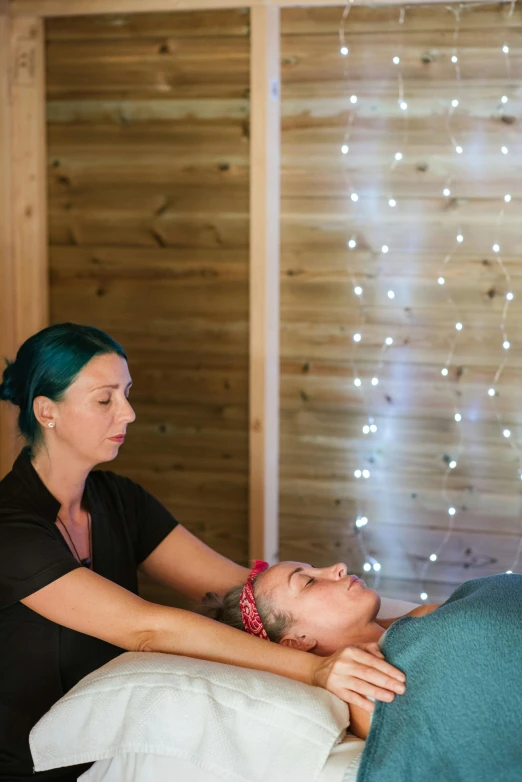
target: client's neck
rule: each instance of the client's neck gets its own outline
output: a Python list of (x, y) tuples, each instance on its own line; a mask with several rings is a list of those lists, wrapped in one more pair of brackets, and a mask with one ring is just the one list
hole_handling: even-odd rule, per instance
[(385, 632), (385, 629), (378, 623), (374, 621), (366, 625), (357, 632), (356, 635), (350, 643), (355, 644), (369, 643), (378, 641)]

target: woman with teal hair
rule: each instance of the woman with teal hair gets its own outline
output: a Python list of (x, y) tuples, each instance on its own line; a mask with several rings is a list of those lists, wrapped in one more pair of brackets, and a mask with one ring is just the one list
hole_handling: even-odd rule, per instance
[(374, 710), (366, 696), (389, 701), (403, 689), (401, 673), (385, 662), (374, 644), (344, 648), (324, 659), (275, 644), (265, 645), (259, 639), (193, 612), (153, 604), (138, 597), (137, 570), (197, 601), (208, 592), (222, 594), (247, 578), (249, 571), (213, 551), (187, 531), (159, 501), (134, 481), (107, 470), (92, 470), (95, 466), (115, 459), (135, 415), (128, 396), (132, 385), (125, 350), (107, 334), (91, 326), (67, 323), (50, 326), (26, 340), (4, 370), (0, 398), (19, 407), (18, 428), (26, 443), (8, 474), (0, 482), (0, 642), (3, 656), (0, 670), (0, 782), (39, 780), (73, 782), (90, 764), (34, 774), (28, 739), (31, 728), (50, 707), (83, 677), (126, 650), (178, 654), (269, 671), (331, 690), (344, 700)]

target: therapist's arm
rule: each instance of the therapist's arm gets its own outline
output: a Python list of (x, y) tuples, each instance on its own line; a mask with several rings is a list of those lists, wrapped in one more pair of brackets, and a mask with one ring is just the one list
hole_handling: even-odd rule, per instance
[(348, 729), (351, 733), (359, 738), (366, 740), (368, 734), (371, 726), (371, 716), (368, 712), (357, 706), (351, 704), (349, 705), (350, 719), (350, 724)]
[(170, 587), (189, 598), (200, 601), (208, 591), (224, 594), (233, 587), (246, 582), (250, 570), (235, 563), (213, 550), (182, 526), (178, 524), (139, 566), (139, 570), (147, 574), (150, 578), (164, 586)]

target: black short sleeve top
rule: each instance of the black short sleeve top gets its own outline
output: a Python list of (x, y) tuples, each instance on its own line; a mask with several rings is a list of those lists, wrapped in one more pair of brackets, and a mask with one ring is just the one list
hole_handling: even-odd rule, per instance
[[(81, 565), (74, 557), (56, 525), (60, 504), (47, 488), (32, 465), (30, 450), (26, 447), (20, 453), (11, 470), (0, 483), (0, 782), (43, 782), (75, 780), (92, 764), (34, 773), (28, 740), (30, 729), (52, 705), (84, 676), (108, 662), (124, 650), (93, 637), (70, 630), (48, 620), (18, 602)], [(138, 595), (137, 567), (177, 525), (177, 521), (161, 503), (137, 483), (112, 471), (96, 470), (88, 473), (81, 505), (92, 514), (92, 567), (94, 571)]]

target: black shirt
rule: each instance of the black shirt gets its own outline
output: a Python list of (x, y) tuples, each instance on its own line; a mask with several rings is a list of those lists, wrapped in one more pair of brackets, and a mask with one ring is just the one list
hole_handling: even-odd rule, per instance
[[(22, 604), (21, 600), (81, 565), (73, 555), (55, 523), (61, 505), (47, 488), (32, 465), (30, 450), (26, 447), (19, 454), (10, 473), (0, 482), (0, 782), (72, 782), (92, 764), (34, 773), (28, 739), (30, 730), (49, 708), (82, 678), (125, 651), (96, 638), (68, 629), (46, 619)], [(95, 572), (138, 595), (137, 565), (145, 559), (178, 523), (162, 504), (135, 482), (111, 471), (95, 470), (88, 474), (81, 505), (92, 514), (92, 567)]]

